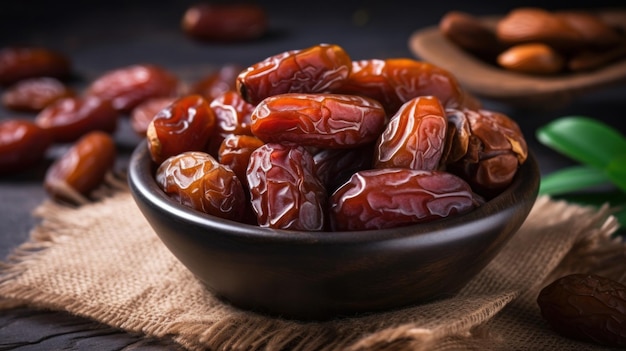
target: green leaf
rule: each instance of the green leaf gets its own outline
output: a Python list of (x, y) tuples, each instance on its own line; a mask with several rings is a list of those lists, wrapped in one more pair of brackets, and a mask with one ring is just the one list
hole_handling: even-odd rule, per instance
[(615, 158), (610, 162), (606, 168), (606, 174), (616, 186), (626, 192), (626, 155), (621, 155)]
[(539, 194), (557, 195), (582, 190), (587, 188), (612, 182), (611, 180), (603, 171), (587, 166), (573, 166), (556, 171), (542, 177), (540, 185)]
[(606, 169), (613, 160), (624, 157), (626, 153), (626, 138), (615, 129), (597, 120), (588, 117), (578, 116), (569, 116), (557, 119), (538, 129), (536, 135), (539, 141), (561, 153), (577, 161), (594, 167), (598, 169)]

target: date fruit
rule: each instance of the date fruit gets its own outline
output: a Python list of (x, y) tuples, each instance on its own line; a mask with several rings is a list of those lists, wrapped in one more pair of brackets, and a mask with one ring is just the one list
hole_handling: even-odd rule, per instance
[(49, 77), (39, 77), (37, 78), (31, 78), (22, 80), (9, 87), (2, 95), (2, 103), (6, 108), (19, 111), (36, 112), (40, 111), (52, 103), (62, 98), (74, 96), (75, 92), (58, 79)]
[(177, 77), (165, 69), (159, 66), (151, 64), (138, 64), (119, 68), (108, 71), (97, 78), (87, 87), (86, 94), (98, 96), (102, 99), (111, 101), (115, 109), (123, 113), (129, 113), (131, 110), (142, 102), (150, 98), (158, 97), (177, 96), (179, 81)]
[(150, 154), (153, 161), (159, 164), (169, 157), (188, 151), (204, 151), (208, 144), (210, 136), (214, 133), (215, 125), (215, 116), (206, 99), (199, 95), (188, 95), (178, 99), (157, 113), (149, 124), (146, 132)]
[(491, 61), (504, 49), (504, 45), (499, 42), (494, 30), (472, 15), (468, 13), (460, 11), (450, 11), (441, 18), (439, 24), (439, 28), (443, 35), (455, 44), (478, 57), (487, 61)]
[(216, 126), (214, 134), (211, 139), (209, 149), (209, 153), (213, 154), (217, 150), (219, 149), (220, 145), (225, 138), (230, 135), (253, 135), (251, 131), (251, 115), (256, 106), (246, 102), (236, 91), (230, 90), (218, 96), (210, 102), (210, 107), (214, 113), (216, 121)]
[(218, 159), (220, 163), (227, 166), (234, 171), (234, 172), (246, 188), (247, 190), (247, 179), (246, 172), (251, 153), (258, 148), (262, 146), (264, 142), (254, 136), (246, 135), (240, 135), (232, 134), (223, 139), (223, 140), (218, 151)]
[(384, 128), (386, 117), (385, 109), (375, 100), (355, 95), (333, 94), (309, 94), (289, 93), (269, 97), (258, 104), (251, 117), (251, 129), (253, 134), (266, 142), (293, 142), (301, 145), (328, 148), (344, 148), (364, 144), (376, 140)]
[(71, 72), (71, 61), (62, 53), (45, 48), (37, 47), (8, 47), (0, 50), (0, 85), (10, 85), (24, 79), (39, 77), (66, 78)]
[(110, 101), (103, 100), (95, 96), (78, 96), (64, 98), (55, 102), (44, 109), (36, 116), (35, 123), (41, 127), (51, 132), (55, 142), (70, 142), (75, 141), (87, 133), (92, 131), (99, 130), (108, 133), (112, 133), (117, 129), (119, 114), (113, 107)]
[(157, 97), (146, 100), (135, 107), (132, 111), (130, 117), (130, 122), (132, 130), (140, 137), (145, 137), (150, 123), (156, 114), (176, 100), (176, 97)]
[(396, 168), (366, 170), (355, 173), (347, 182), (334, 192), (330, 198), (330, 217), (331, 229), (337, 231), (354, 231), (390, 228), (431, 221), (454, 215), (468, 212), (480, 205), (482, 201), (464, 180), (452, 174), (441, 171), (430, 171)]
[(257, 217), (258, 224), (263, 227), (282, 229), (310, 231), (319, 231), (324, 230), (326, 197), (325, 189), (315, 174), (315, 166), (313, 157), (304, 147), (291, 144), (268, 143), (256, 149), (251, 155), (247, 170), (247, 178), (250, 189), (252, 207)]
[(379, 138), (375, 148), (374, 168), (406, 168), (420, 170), (437, 170), (444, 152), (448, 122), (446, 112), (437, 98), (430, 96), (422, 96), (410, 100), (402, 106), (392, 118)]
[(393, 115), (403, 104), (418, 96), (434, 96), (438, 98), (444, 107), (460, 107), (477, 108), (481, 105), (478, 100), (462, 88), (456, 79), (450, 72), (430, 63), (406, 58), (391, 58), (386, 60), (376, 59), (353, 61), (351, 72), (348, 78), (335, 92), (365, 96), (375, 99), (382, 104), (389, 115)]
[(48, 168), (44, 181), (44, 187), (47, 193), (56, 200), (79, 204), (86, 203), (89, 195), (92, 191), (102, 184), (107, 173), (113, 170), (116, 156), (116, 146), (111, 135), (101, 131), (94, 131), (86, 134), (78, 140), (59, 158)]
[(332, 44), (320, 44), (309, 48), (287, 51), (270, 57), (247, 68), (239, 74), (236, 83), (237, 90), (246, 101), (254, 105), (260, 103), (263, 99), (275, 95), (287, 93), (317, 93), (330, 92), (342, 85), (350, 73), (352, 62), (350, 56), (342, 47)]
[(9, 119), (0, 121), (0, 175), (16, 173), (27, 169), (35, 165), (43, 159), (47, 150), (53, 142), (52, 138), (49, 132), (28, 119)]
[(191, 208), (216, 216), (232, 220), (240, 220), (244, 213), (246, 202), (241, 182), (230, 168), (220, 164), (209, 154), (196, 151), (188, 151), (171, 157), (164, 161), (158, 168), (156, 172), (156, 179), (157, 183), (165, 193), (180, 203)]
[(529, 43), (527, 44), (521, 44), (512, 46), (498, 55), (496, 60), (500, 66), (508, 70), (522, 73), (543, 75), (559, 73), (565, 68), (565, 60), (562, 55), (548, 45), (540, 43)]
[(184, 33), (195, 39), (209, 41), (220, 41), (224, 42), (249, 40), (256, 39), (262, 36), (267, 32), (268, 26), (267, 15), (263, 8), (259, 5), (243, 3), (232, 3), (215, 4), (202, 3), (191, 6), (187, 9), (183, 16), (181, 25)]
[(188, 94), (198, 94), (203, 96), (210, 101), (217, 98), (228, 91), (232, 91), (236, 90), (236, 79), (240, 72), (245, 68), (237, 64), (225, 64), (206, 76), (193, 83), (189, 89)]
[(538, 295), (537, 302), (540, 308), (542, 316), (556, 332), (566, 337), (578, 340), (588, 341), (607, 346), (620, 347), (626, 347), (626, 286), (608, 278), (592, 274), (572, 274), (560, 278), (543, 288)]

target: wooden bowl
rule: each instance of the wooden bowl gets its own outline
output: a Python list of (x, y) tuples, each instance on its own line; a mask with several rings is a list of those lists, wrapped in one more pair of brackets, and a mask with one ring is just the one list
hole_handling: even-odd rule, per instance
[(132, 154), (129, 167), (129, 186), (138, 207), (167, 248), (218, 297), (240, 308), (270, 315), (303, 320), (320, 320), (363, 313), (395, 309), (453, 295), (487, 265), (525, 220), (537, 197), (540, 175), (535, 158), (531, 155), (520, 168), (511, 186), (498, 196), (472, 212), (434, 222), (391, 229), (354, 232), (301, 232), (263, 228), (223, 219), (192, 210), (170, 199), (157, 185), (154, 178), (155, 165), (151, 161), (146, 143), (142, 142)]
[[(610, 86), (626, 83), (626, 58), (614, 62), (594, 70), (575, 73), (567, 73), (549, 76), (542, 76), (519, 73), (506, 70), (485, 62), (465, 51), (445, 37), (436, 26), (417, 30), (409, 38), (408, 46), (412, 53), (421, 60), (427, 61), (447, 70), (453, 74), (464, 88), (471, 92), (479, 98), (485, 98), (505, 103), (517, 107), (543, 109), (550, 109), (564, 107), (581, 95)], [(607, 11), (597, 13), (610, 21), (626, 21), (626, 11), (620, 10)], [(500, 17), (496, 16), (479, 18), (486, 26), (493, 27)]]

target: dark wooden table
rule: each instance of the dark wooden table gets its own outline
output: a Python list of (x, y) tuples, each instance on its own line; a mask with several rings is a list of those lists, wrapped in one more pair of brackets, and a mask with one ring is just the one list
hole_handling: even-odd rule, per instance
[[(257, 1), (268, 10), (271, 30), (265, 38), (247, 43), (229, 44), (201, 43), (190, 40), (181, 33), (180, 20), (185, 9), (196, 1), (129, 1), (113, 0), (53, 2), (38, 0), (2, 2), (0, 6), (0, 47), (12, 45), (45, 46), (66, 52), (72, 59), (76, 76), (74, 83), (79, 89), (92, 78), (107, 70), (140, 62), (150, 62), (162, 65), (191, 79), (225, 63), (251, 64), (276, 53), (326, 42), (340, 44), (356, 59), (399, 57), (413, 57), (406, 42), (415, 30), (436, 24), (444, 13), (453, 9), (466, 11), (478, 15), (502, 14), (514, 7), (529, 3), (502, 2), (482, 3), (456, 1), (414, 2), (410, 5), (387, 1)], [(50, 350), (67, 349), (106, 350), (135, 349), (143, 350), (176, 349), (177, 345), (164, 341), (146, 339), (142, 336), (129, 334), (89, 320), (59, 312), (18, 308), (0, 312), (0, 350)], [(547, 174), (573, 162), (539, 144), (534, 137), (535, 129), (556, 117), (574, 114), (592, 116), (617, 127), (626, 134), (626, 84), (585, 95), (570, 105), (556, 110), (540, 111), (527, 111), (490, 101), (484, 101), (486, 107), (504, 112), (518, 121), (539, 161), (542, 173)], [(41, 184), (46, 167), (66, 146), (59, 145), (51, 150), (47, 162), (29, 172), (0, 179), (0, 260), (4, 260), (14, 248), (27, 240), (31, 230), (37, 223), (30, 213), (46, 196)], [(127, 119), (123, 121), (115, 136), (120, 152), (118, 167), (124, 167), (130, 153), (139, 140), (130, 130)], [(592, 5), (582, 1), (570, 1), (559, 8), (610, 7), (620, 2), (594, 1)], [(0, 109), (0, 119), (33, 116)]]

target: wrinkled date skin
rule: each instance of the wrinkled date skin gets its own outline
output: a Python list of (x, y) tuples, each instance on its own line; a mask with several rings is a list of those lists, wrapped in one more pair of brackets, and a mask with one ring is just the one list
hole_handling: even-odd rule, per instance
[(236, 91), (230, 90), (215, 98), (210, 103), (210, 108), (214, 111), (216, 122), (216, 131), (211, 139), (209, 149), (211, 154), (215, 150), (219, 149), (220, 145), (225, 138), (230, 135), (253, 135), (251, 131), (251, 115), (256, 106), (246, 102)]
[(331, 94), (304, 94), (293, 93), (277, 95), (267, 98), (258, 104), (251, 117), (252, 122), (251, 127), (252, 133), (266, 142), (293, 142), (302, 145), (329, 148), (345, 148), (367, 143), (376, 140), (384, 128), (386, 117), (385, 110), (377, 101), (364, 97), (353, 95)]
[(153, 161), (159, 164), (169, 157), (188, 151), (204, 151), (215, 128), (215, 117), (206, 99), (199, 95), (188, 95), (178, 99), (157, 113), (150, 123), (146, 132), (150, 154)]
[(89, 194), (102, 183), (107, 173), (113, 169), (116, 155), (116, 148), (112, 135), (99, 131), (94, 131), (86, 134), (73, 144), (70, 149), (53, 163), (48, 169), (44, 181), (44, 187), (48, 194), (55, 199), (72, 203), (84, 203)]
[(251, 153), (255, 150), (263, 145), (263, 141), (253, 136), (247, 135), (237, 135), (233, 134), (226, 137), (222, 142), (218, 151), (218, 159), (220, 163), (225, 165), (232, 169), (243, 184), (247, 187), (247, 179), (246, 172)]
[(601, 276), (590, 274), (573, 274), (558, 279), (542, 289), (537, 299), (543, 317), (555, 331), (566, 337), (578, 340), (588, 341), (607, 346), (620, 347), (626, 347), (626, 287), (618, 282)]
[(198, 94), (203, 96), (210, 101), (217, 98), (228, 91), (236, 91), (236, 80), (239, 74), (245, 67), (235, 64), (226, 64), (197, 81), (190, 87), (189, 92), (191, 94)]
[(272, 143), (268, 143), (255, 150), (251, 155), (247, 170), (247, 177), (250, 190), (252, 207), (256, 214), (259, 226), (281, 229), (312, 231), (319, 231), (324, 230), (326, 197), (325, 189), (315, 174), (315, 167), (313, 156), (301, 146)]
[(184, 13), (181, 25), (184, 32), (191, 37), (199, 40), (208, 41), (221, 41), (225, 42), (250, 40), (259, 38), (267, 32), (268, 26), (267, 15), (263, 8), (254, 4), (238, 3), (232, 4), (227, 3), (219, 4), (212, 4), (205, 3), (193, 5)]
[(289, 51), (269, 57), (249, 67), (240, 73), (236, 81), (237, 90), (245, 100), (252, 104), (256, 105), (266, 98), (275, 95), (287, 93), (319, 93), (332, 91), (342, 85), (349, 75), (352, 64), (351, 58), (340, 46), (332, 44), (320, 44), (308, 48)]
[(18, 111), (36, 112), (40, 111), (55, 101), (65, 97), (70, 97), (75, 95), (74, 91), (68, 87), (58, 79), (49, 77), (40, 77), (36, 78), (31, 78), (22, 80), (9, 87), (2, 95), (2, 103), (6, 108)]
[(437, 66), (426, 62), (403, 58), (391, 58), (386, 60), (372, 59), (353, 61), (350, 75), (343, 85), (337, 89), (337, 92), (367, 96), (381, 102), (388, 114), (393, 115), (404, 103), (418, 96), (436, 96), (445, 107), (458, 107), (479, 108), (479, 102), (466, 91), (462, 89), (455, 77), (449, 72)]
[(35, 123), (41, 127), (51, 132), (55, 142), (72, 142), (77, 140), (84, 135), (89, 132), (97, 130), (112, 133), (117, 129), (119, 114), (113, 107), (110, 101), (103, 100), (94, 96), (78, 96), (60, 99), (44, 109), (36, 116)]
[(425, 96), (412, 99), (405, 103), (391, 119), (378, 140), (375, 150), (374, 168), (406, 168), (420, 170), (437, 170), (445, 148), (447, 125), (447, 116), (441, 104), (437, 98), (430, 96)]
[(63, 54), (49, 49), (36, 47), (8, 47), (0, 50), (0, 85), (10, 85), (24, 79), (39, 77), (66, 78), (71, 72), (71, 61)]
[(372, 168), (372, 161), (374, 153), (374, 143), (369, 143), (354, 148), (344, 149), (321, 149), (313, 155), (316, 166), (316, 174), (329, 193), (335, 190), (352, 176), (356, 172)]
[(245, 211), (246, 201), (242, 184), (231, 169), (219, 163), (209, 154), (196, 151), (188, 151), (169, 158), (160, 165), (156, 172), (156, 180), (163, 191), (181, 204), (205, 213), (232, 220), (240, 220)]
[(52, 143), (52, 137), (48, 131), (40, 127), (30, 120), (22, 119), (12, 119), (0, 121), (0, 175), (20, 172), (32, 167), (43, 159), (47, 150)]
[(395, 168), (386, 168), (361, 171), (356, 173), (342, 186), (333, 193), (330, 199), (330, 217), (331, 229), (337, 231), (354, 231), (390, 228), (431, 221), (468, 212), (480, 205), (483, 201), (473, 193), (469, 185), (462, 179), (452, 174), (441, 171), (429, 171)]
[(165, 69), (157, 65), (145, 64), (139, 64), (119, 68), (106, 72), (102, 75), (94, 80), (87, 89), (86, 94), (98, 96), (102, 99), (111, 101), (115, 109), (124, 113), (129, 113), (135, 107), (145, 100), (155, 97), (172, 96), (176, 96), (178, 92), (178, 87), (179, 81), (177, 77)]
[(132, 130), (140, 137), (146, 137), (147, 130), (150, 123), (157, 113), (164, 109), (177, 99), (174, 97), (157, 97), (146, 100), (134, 108), (133, 109), (130, 115), (130, 122)]
[(447, 169), (465, 179), (470, 183), (476, 192), (488, 198), (492, 197), (500, 192), (510, 184), (520, 165), (525, 162), (528, 154), (527, 145), (519, 126), (509, 117), (500, 113), (484, 110), (473, 111), (465, 109), (461, 110), (469, 123), (470, 132), (467, 151), (460, 160), (448, 164)]

